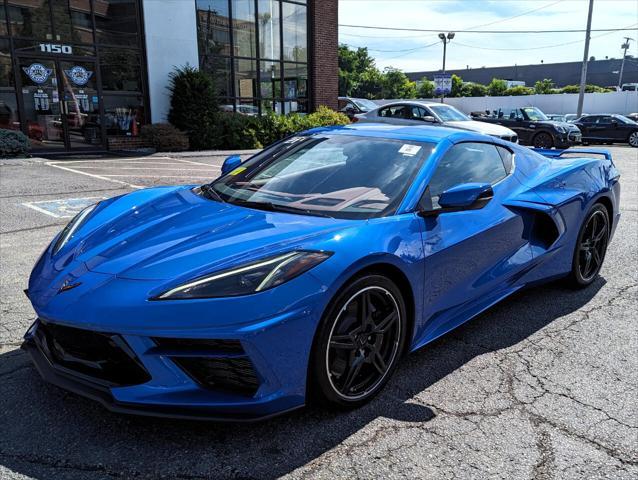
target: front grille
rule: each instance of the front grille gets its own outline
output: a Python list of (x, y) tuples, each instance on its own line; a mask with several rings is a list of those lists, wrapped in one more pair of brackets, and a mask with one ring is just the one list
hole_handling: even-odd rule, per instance
[(87, 330), (48, 323), (40, 320), (35, 334), (38, 346), (51, 363), (73, 373), (77, 373), (87, 377), (94, 381), (112, 386), (127, 386), (141, 384), (150, 380), (150, 376), (121, 336), (115, 334), (96, 332)]
[(238, 340), (164, 338), (156, 337), (152, 339), (157, 345), (150, 353), (167, 356), (198, 384), (208, 389), (230, 392), (245, 396), (253, 396), (259, 387), (259, 381), (252, 363)]

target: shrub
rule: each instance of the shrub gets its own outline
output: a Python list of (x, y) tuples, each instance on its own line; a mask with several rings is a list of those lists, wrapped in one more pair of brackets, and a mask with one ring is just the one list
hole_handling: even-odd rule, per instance
[(168, 121), (180, 130), (187, 133), (192, 148), (197, 149), (208, 148), (204, 145), (199, 143), (201, 136), (195, 133), (202, 128), (200, 123), (211, 117), (218, 109), (217, 101), (213, 79), (210, 75), (191, 66), (187, 65), (176, 69), (170, 76), (169, 90), (171, 98), (168, 116)]
[(546, 78), (542, 80), (536, 81), (534, 86), (534, 90), (536, 94), (549, 94), (553, 93), (553, 83), (551, 79)]
[(504, 95), (507, 96), (515, 96), (530, 95), (534, 94), (534, 89), (533, 89), (529, 87), (518, 85), (520, 86), (514, 86), (505, 90)]
[(0, 129), (0, 157), (12, 157), (26, 154), (29, 147), (29, 139), (21, 132), (12, 130)]
[(490, 96), (503, 96), (507, 88), (507, 82), (504, 80), (493, 78), (491, 82), (487, 85), (488, 92)]
[(468, 83), (463, 84), (461, 93), (463, 97), (480, 97), (488, 95), (488, 88), (484, 85), (481, 84), (468, 82)]
[(430, 81), (425, 76), (421, 81), (417, 89), (417, 94), (419, 98), (433, 98), (434, 96), (435, 86), (434, 82)]
[(141, 137), (149, 143), (154, 148), (159, 152), (174, 151), (184, 151), (189, 149), (189, 138), (185, 133), (179, 130), (172, 125), (163, 123), (158, 124), (144, 125), (141, 129)]
[[(587, 84), (585, 87), (585, 93), (601, 93), (613, 91), (614, 90), (603, 88), (605, 87), (600, 87), (596, 85)], [(579, 93), (580, 89), (580, 85), (568, 85), (558, 90), (558, 93)]]

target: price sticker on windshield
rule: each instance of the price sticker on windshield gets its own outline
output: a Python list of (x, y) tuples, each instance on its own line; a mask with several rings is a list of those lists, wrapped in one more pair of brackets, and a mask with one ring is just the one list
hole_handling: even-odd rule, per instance
[(403, 144), (401, 148), (399, 149), (399, 153), (412, 156), (417, 154), (420, 150), (422, 146), (407, 144)]

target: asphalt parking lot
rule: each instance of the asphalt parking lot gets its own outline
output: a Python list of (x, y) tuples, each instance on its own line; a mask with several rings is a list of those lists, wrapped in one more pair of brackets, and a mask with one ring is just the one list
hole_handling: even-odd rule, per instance
[(217, 176), (224, 155), (131, 157), (58, 160), (28, 159), (0, 161), (0, 479), (204, 478), (363, 478), (638, 479), (638, 176), (638, 148), (610, 147), (622, 176), (622, 218), (599, 279), (587, 290), (571, 291), (554, 284), (519, 293), (460, 328), (404, 360), (393, 380), (370, 405), (347, 413), (326, 412), (315, 406), (259, 424), (219, 424), (149, 419), (111, 414), (96, 404), (43, 383), (20, 347), (22, 334), (32, 322), (33, 312), (23, 293), (30, 269), (48, 242), (80, 207), (96, 200), (151, 185), (202, 182)]

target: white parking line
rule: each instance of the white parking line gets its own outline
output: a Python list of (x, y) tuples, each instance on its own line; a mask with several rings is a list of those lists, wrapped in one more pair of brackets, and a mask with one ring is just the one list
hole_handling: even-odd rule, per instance
[[(108, 177), (118, 177), (141, 178), (210, 178), (210, 175), (190, 175), (186, 176), (174, 175), (150, 175), (120, 174), (109, 174), (103, 176)], [(138, 187), (141, 188), (146, 188), (144, 187)]]
[(176, 158), (173, 160), (178, 161), (184, 163), (200, 165), (204, 165), (210, 167), (214, 166), (215, 165), (192, 161), (181, 159)]
[[(105, 177), (105, 176), (85, 172), (67, 167), (62, 166), (57, 164), (53, 162), (47, 162), (46, 165), (66, 171), (83, 175), (118, 184), (123, 185), (135, 189), (141, 189), (146, 187), (138, 185), (133, 184), (120, 180)], [(128, 176), (127, 174), (123, 176)]]
[[(205, 170), (200, 168), (196, 169), (192, 168), (181, 169), (174, 168), (152, 168), (153, 171), (161, 171), (198, 172), (206, 172), (211, 170), (211, 168)], [(148, 171), (150, 167), (124, 167), (117, 165), (117, 171), (124, 170), (143, 170)], [(105, 169), (109, 167), (95, 166), (77, 166), (76, 169)]]

